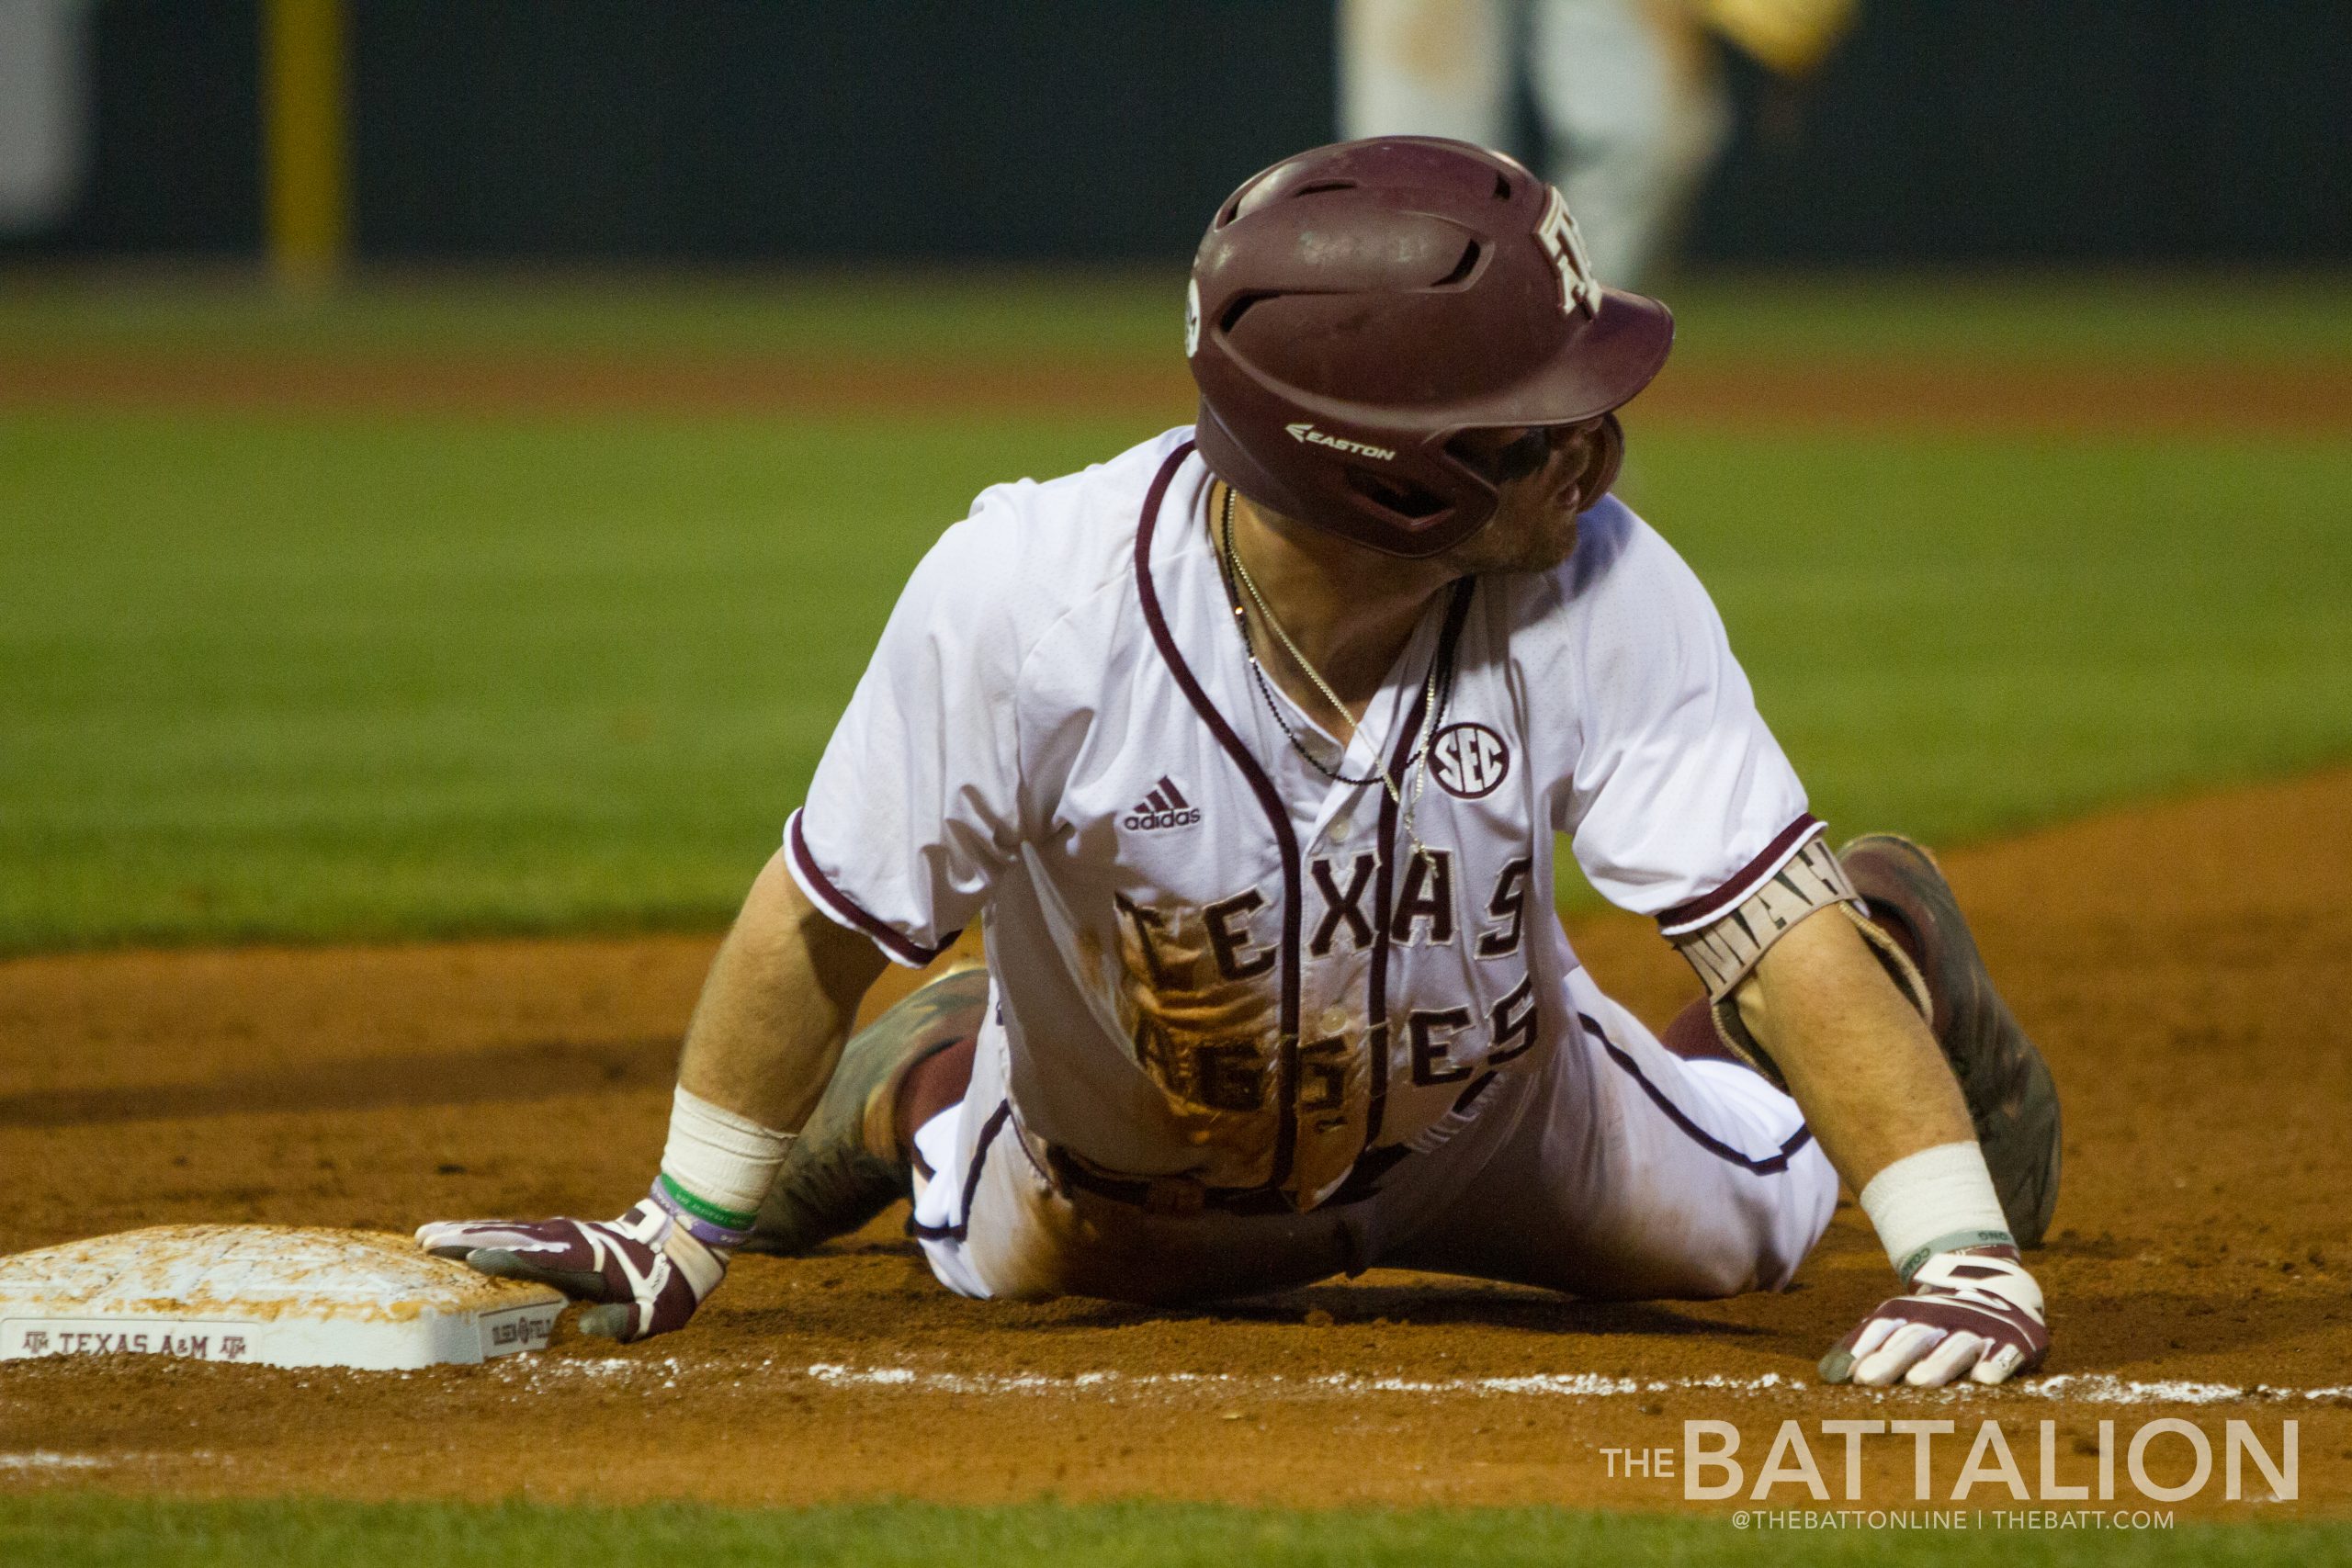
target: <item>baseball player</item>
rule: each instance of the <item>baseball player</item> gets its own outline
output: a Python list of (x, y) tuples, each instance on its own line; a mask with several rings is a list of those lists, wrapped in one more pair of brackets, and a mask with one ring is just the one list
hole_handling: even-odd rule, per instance
[(1542, 124), (1555, 176), (1579, 218), (1599, 271), (1621, 287), (1640, 287), (1663, 267), (1705, 179), (1730, 141), (1736, 117), (1716, 39), (1728, 40), (1790, 85), (1812, 73), (1854, 20), (1855, 0), (1340, 0), (1337, 17), (1339, 118), (1343, 135), (1432, 133), (1495, 145), (1510, 141), (1521, 78)]
[[(1948, 886), (1917, 846), (1881, 835), (1832, 853), (1694, 576), (1657, 532), (1608, 493), (1624, 441), (1615, 414), (1661, 367), (1672, 332), (1664, 306), (1597, 282), (1562, 197), (1515, 162), (1462, 142), (1388, 137), (1306, 152), (1251, 178), (1216, 213), (1193, 268), (1185, 332), (1200, 419), (1076, 475), (989, 489), (913, 572), (809, 788), (717, 958), (687, 1034), (667, 1147), (651, 1195), (617, 1220), (434, 1223), (420, 1244), (489, 1273), (548, 1281), (593, 1305), (582, 1327), (627, 1340), (684, 1327), (741, 1247), (795, 1253), (864, 1223), (901, 1194), (935, 1276), (966, 1296), (1176, 1302), (1270, 1292), (1379, 1264), (1462, 1273), (1603, 1298), (1704, 1298), (1786, 1285), (1826, 1224), (1842, 1175), (1875, 1224), (1901, 1283), (1823, 1362), (1829, 1380), (1994, 1382), (2039, 1364), (2048, 1346), (2041, 1292), (2018, 1258), (2047, 1225), (2058, 1179), (2058, 1107), (2045, 1067), (1992, 988)], [(1604, 895), (1656, 919), (1708, 990), (1660, 1039), (1595, 986), (1553, 914), (1555, 832)], [(846, 1042), (858, 1000), (888, 962), (923, 966), (985, 915), (985, 964), (937, 979)]]

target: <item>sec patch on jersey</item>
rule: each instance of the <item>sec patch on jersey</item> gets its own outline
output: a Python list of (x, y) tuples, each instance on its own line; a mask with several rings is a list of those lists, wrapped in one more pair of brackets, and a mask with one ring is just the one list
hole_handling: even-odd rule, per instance
[(1460, 722), (1442, 729), (1430, 741), (1429, 762), (1431, 774), (1445, 791), (1463, 799), (1478, 799), (1493, 793), (1509, 775), (1511, 759), (1509, 746), (1494, 729), (1477, 722)]

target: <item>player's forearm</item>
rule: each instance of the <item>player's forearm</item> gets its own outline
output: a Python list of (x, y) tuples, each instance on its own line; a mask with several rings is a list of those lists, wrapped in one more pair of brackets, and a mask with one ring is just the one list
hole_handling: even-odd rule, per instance
[(583, 1331), (629, 1341), (681, 1328), (723, 1280), (734, 1250), (751, 1239), (797, 1129), (826, 1088), (859, 1002), (885, 960), (864, 937), (841, 929), (808, 906), (778, 857), (763, 871), (712, 967), (689, 1030), (659, 1175), (649, 1195), (615, 1221), (447, 1222), (421, 1228), (419, 1244), (489, 1272), (545, 1280), (597, 1305), (581, 1320)]
[(2042, 1361), (2050, 1340), (2041, 1291), (2022, 1264), (1979, 1147), (1965, 1100), (1938, 1043), (1839, 910), (1825, 908), (1805, 919), (1769, 950), (1738, 996), (1743, 1021), (1778, 1064), (1825, 1152), (1858, 1195), (1907, 1292), (1883, 1303), (1822, 1360), (1824, 1381), (1883, 1385), (1898, 1379), (1936, 1386), (1963, 1377), (1994, 1383)]
[(888, 962), (873, 943), (817, 911), (794, 883), (780, 853), (762, 871), (711, 969), (689, 1027), (681, 1063), (680, 1082), (689, 1092), (760, 1125), (784, 1132), (799, 1129), (831, 1078), (861, 999)]
[(1743, 1022), (1770, 1054), (1833, 1166), (1857, 1193), (1894, 1160), (1937, 1146), (1974, 1140), (1974, 1132), (1958, 1084), (1924, 1021), (1895, 987), (1844, 915), (1826, 908), (1810, 916), (1770, 948), (1736, 997)]

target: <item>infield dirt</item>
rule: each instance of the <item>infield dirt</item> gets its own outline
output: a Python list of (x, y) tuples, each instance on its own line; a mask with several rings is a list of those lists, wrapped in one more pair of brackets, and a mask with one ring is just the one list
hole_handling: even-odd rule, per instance
[[(547, 1353), (413, 1374), (306, 1373), (121, 1357), (0, 1365), (0, 1450), (15, 1459), (0, 1486), (83, 1485), (175, 1494), (784, 1502), (899, 1495), (956, 1501), (1136, 1496), (1292, 1503), (1545, 1502), (1675, 1506), (1681, 1480), (1613, 1478), (1603, 1448), (1679, 1448), (1686, 1416), (1735, 1422), (1751, 1478), (1781, 1418), (1801, 1418), (1835, 1489), (1841, 1449), (1820, 1418), (1954, 1419), (1936, 1461), (1942, 1497), (1980, 1418), (1998, 1416), (2031, 1483), (2039, 1421), (2049, 1420), (2062, 1480), (2088, 1480), (2099, 1427), (2181, 1416), (2215, 1437), (2215, 1480), (2180, 1511), (2222, 1510), (2222, 1423), (2247, 1419), (2275, 1452), (2284, 1419), (2299, 1422), (2301, 1511), (2343, 1514), (2352, 1503), (2352, 1166), (2343, 998), (2352, 993), (2352, 770), (2119, 814), (1944, 857), (1998, 976), (2051, 1059), (2066, 1103), (2065, 1184), (2051, 1244), (2033, 1262), (2052, 1303), (2058, 1380), (1999, 1391), (1877, 1393), (1813, 1386), (1815, 1359), (1887, 1290), (1885, 1259), (1849, 1201), (1792, 1292), (1712, 1303), (1589, 1306), (1537, 1292), (1390, 1271), (1201, 1311), (966, 1303), (934, 1285), (894, 1213), (814, 1258), (746, 1260), (685, 1333), (621, 1349), (560, 1329)], [(429, 1217), (616, 1212), (640, 1194), (660, 1150), (676, 1045), (716, 937), (32, 957), (0, 965), (0, 1167), (11, 1174), (0, 1251), (164, 1222), (247, 1221), (405, 1230)], [(1693, 985), (1645, 921), (1604, 916), (1571, 922), (1575, 943), (1607, 987), (1657, 1023)], [(1910, 1442), (1865, 1449), (1866, 1501), (1912, 1503)]]
[[(967, 413), (978, 409), (1123, 415), (1170, 424), (1190, 418), (1197, 394), (1182, 367), (1110, 357), (1098, 362), (749, 355), (706, 358), (452, 351), (413, 354), (28, 351), (0, 348), (0, 406), (512, 415), (520, 410), (543, 416), (617, 412), (766, 416)], [(1671, 427), (1887, 429), (2048, 434), (2252, 434), (2329, 437), (2352, 428), (2352, 378), (2333, 365), (2210, 363), (2143, 367), (1962, 364), (1874, 356), (1800, 364), (1677, 365), (1642, 397), (1638, 420)]]

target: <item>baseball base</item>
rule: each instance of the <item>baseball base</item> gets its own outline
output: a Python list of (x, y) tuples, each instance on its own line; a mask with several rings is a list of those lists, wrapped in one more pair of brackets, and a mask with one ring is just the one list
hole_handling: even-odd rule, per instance
[(157, 1226), (0, 1258), (0, 1359), (130, 1352), (277, 1366), (395, 1370), (470, 1362), (545, 1346), (565, 1301), (554, 1290), (479, 1276), (460, 1264), (423, 1255), (407, 1236), (358, 1231), (252, 1224)]

